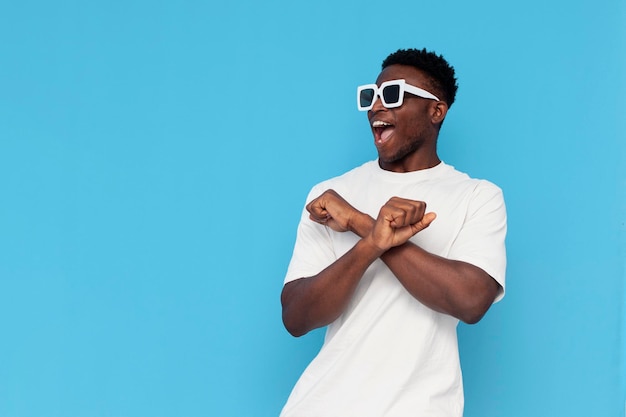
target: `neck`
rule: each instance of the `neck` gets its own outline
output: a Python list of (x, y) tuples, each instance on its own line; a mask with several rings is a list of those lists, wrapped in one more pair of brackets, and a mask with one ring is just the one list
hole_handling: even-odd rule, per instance
[(415, 171), (432, 168), (438, 165), (441, 161), (436, 152), (436, 151), (428, 155), (421, 155), (417, 152), (395, 161), (384, 161), (379, 158), (379, 166), (384, 170), (400, 173), (412, 172)]

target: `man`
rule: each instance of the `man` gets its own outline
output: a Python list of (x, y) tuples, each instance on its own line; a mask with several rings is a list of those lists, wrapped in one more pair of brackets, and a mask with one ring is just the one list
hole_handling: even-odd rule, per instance
[(358, 88), (358, 108), (367, 112), (379, 158), (315, 186), (309, 194), (281, 296), (284, 324), (292, 335), (299, 336), (319, 327), (328, 326), (323, 347), (296, 384), (282, 412), (281, 417), (461, 416), (463, 412), (463, 392), (456, 334), (458, 320), (475, 324), (504, 293), (506, 214), (501, 189), (486, 181), (473, 179), (440, 161), (437, 152), (437, 139), (442, 124), (455, 98), (457, 87), (454, 70), (440, 55), (424, 50), (398, 50), (386, 58), (376, 83)]

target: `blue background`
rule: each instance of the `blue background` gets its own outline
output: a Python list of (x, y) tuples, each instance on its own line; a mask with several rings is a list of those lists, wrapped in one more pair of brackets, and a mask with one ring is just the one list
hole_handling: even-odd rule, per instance
[(320, 347), (322, 331), (294, 340), (281, 326), (279, 296), (304, 198), (312, 184), (376, 157), (365, 116), (355, 110), (355, 86), (375, 80), (383, 57), (401, 47), (427, 47), (445, 55), (457, 70), (460, 89), (440, 136), (440, 155), (448, 163), (477, 177), (488, 178), (504, 189), (509, 215), (507, 296), (477, 326), (459, 326), (468, 417), (624, 416), (626, 385), (625, 269), (626, 265), (626, 99), (626, 2), (615, 0), (497, 2), (329, 1), (308, 2), (90, 1), (3, 0), (0, 11), (0, 416), (277, 416), (299, 374)]

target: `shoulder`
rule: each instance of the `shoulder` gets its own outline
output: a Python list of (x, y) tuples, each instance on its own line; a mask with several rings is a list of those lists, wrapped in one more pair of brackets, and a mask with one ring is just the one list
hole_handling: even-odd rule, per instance
[(479, 195), (491, 195), (493, 196), (498, 195), (502, 196), (503, 193), (500, 187), (489, 180), (471, 177), (467, 174), (458, 170), (452, 166), (448, 166), (449, 170), (449, 173), (443, 182), (451, 187), (455, 187), (464, 188), (468, 190), (471, 190), (472, 194)]
[[(458, 213), (463, 212), (466, 219), (470, 218), (476, 215), (486, 215), (490, 216), (495, 212), (499, 213), (496, 217), (506, 217), (506, 210), (503, 192), (499, 186), (486, 179), (474, 178), (449, 166), (448, 170), (444, 176), (437, 182), (432, 184), (433, 190), (433, 195), (435, 195), (438, 203), (453, 208)], [(444, 210), (444, 208), (439, 207), (439, 210)]]
[(308, 201), (325, 191), (329, 189), (333, 189), (341, 193), (341, 191), (352, 188), (355, 184), (359, 184), (366, 180), (375, 172), (374, 168), (375, 168), (376, 161), (369, 161), (342, 174), (320, 182), (313, 186), (309, 193), (307, 200)]

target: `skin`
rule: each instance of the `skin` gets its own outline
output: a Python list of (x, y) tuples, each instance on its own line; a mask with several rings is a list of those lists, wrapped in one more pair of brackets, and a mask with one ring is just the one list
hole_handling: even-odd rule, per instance
[[(394, 197), (381, 207), (376, 219), (356, 209), (334, 190), (328, 190), (306, 205), (311, 220), (338, 232), (353, 233), (361, 238), (353, 248), (318, 274), (310, 277), (304, 277), (285, 284), (281, 296), (284, 326), (293, 336), (301, 336), (314, 329), (330, 324), (342, 314), (367, 268), (379, 257), (389, 268), (399, 281), (413, 297), (433, 310), (453, 316), (464, 322), (471, 324), (478, 322), (489, 308), (500, 290), (500, 285), (483, 270), (468, 263), (446, 259), (428, 252), (409, 241), (411, 237), (428, 227), (436, 219), (436, 214), (427, 212), (425, 202)], [(372, 128), (381, 168), (392, 172), (409, 172), (433, 167), (440, 163), (436, 147), (439, 130), (448, 110), (447, 104), (406, 94), (403, 106), (387, 110), (378, 99), (368, 114), (370, 125), (375, 121), (383, 121), (394, 126), (391, 134), (382, 136), (380, 129)], [(427, 76), (417, 68), (401, 65), (393, 65), (384, 69), (377, 78), (378, 85), (387, 80), (405, 79), (407, 83), (426, 89), (441, 97), (441, 93), (433, 90)]]

